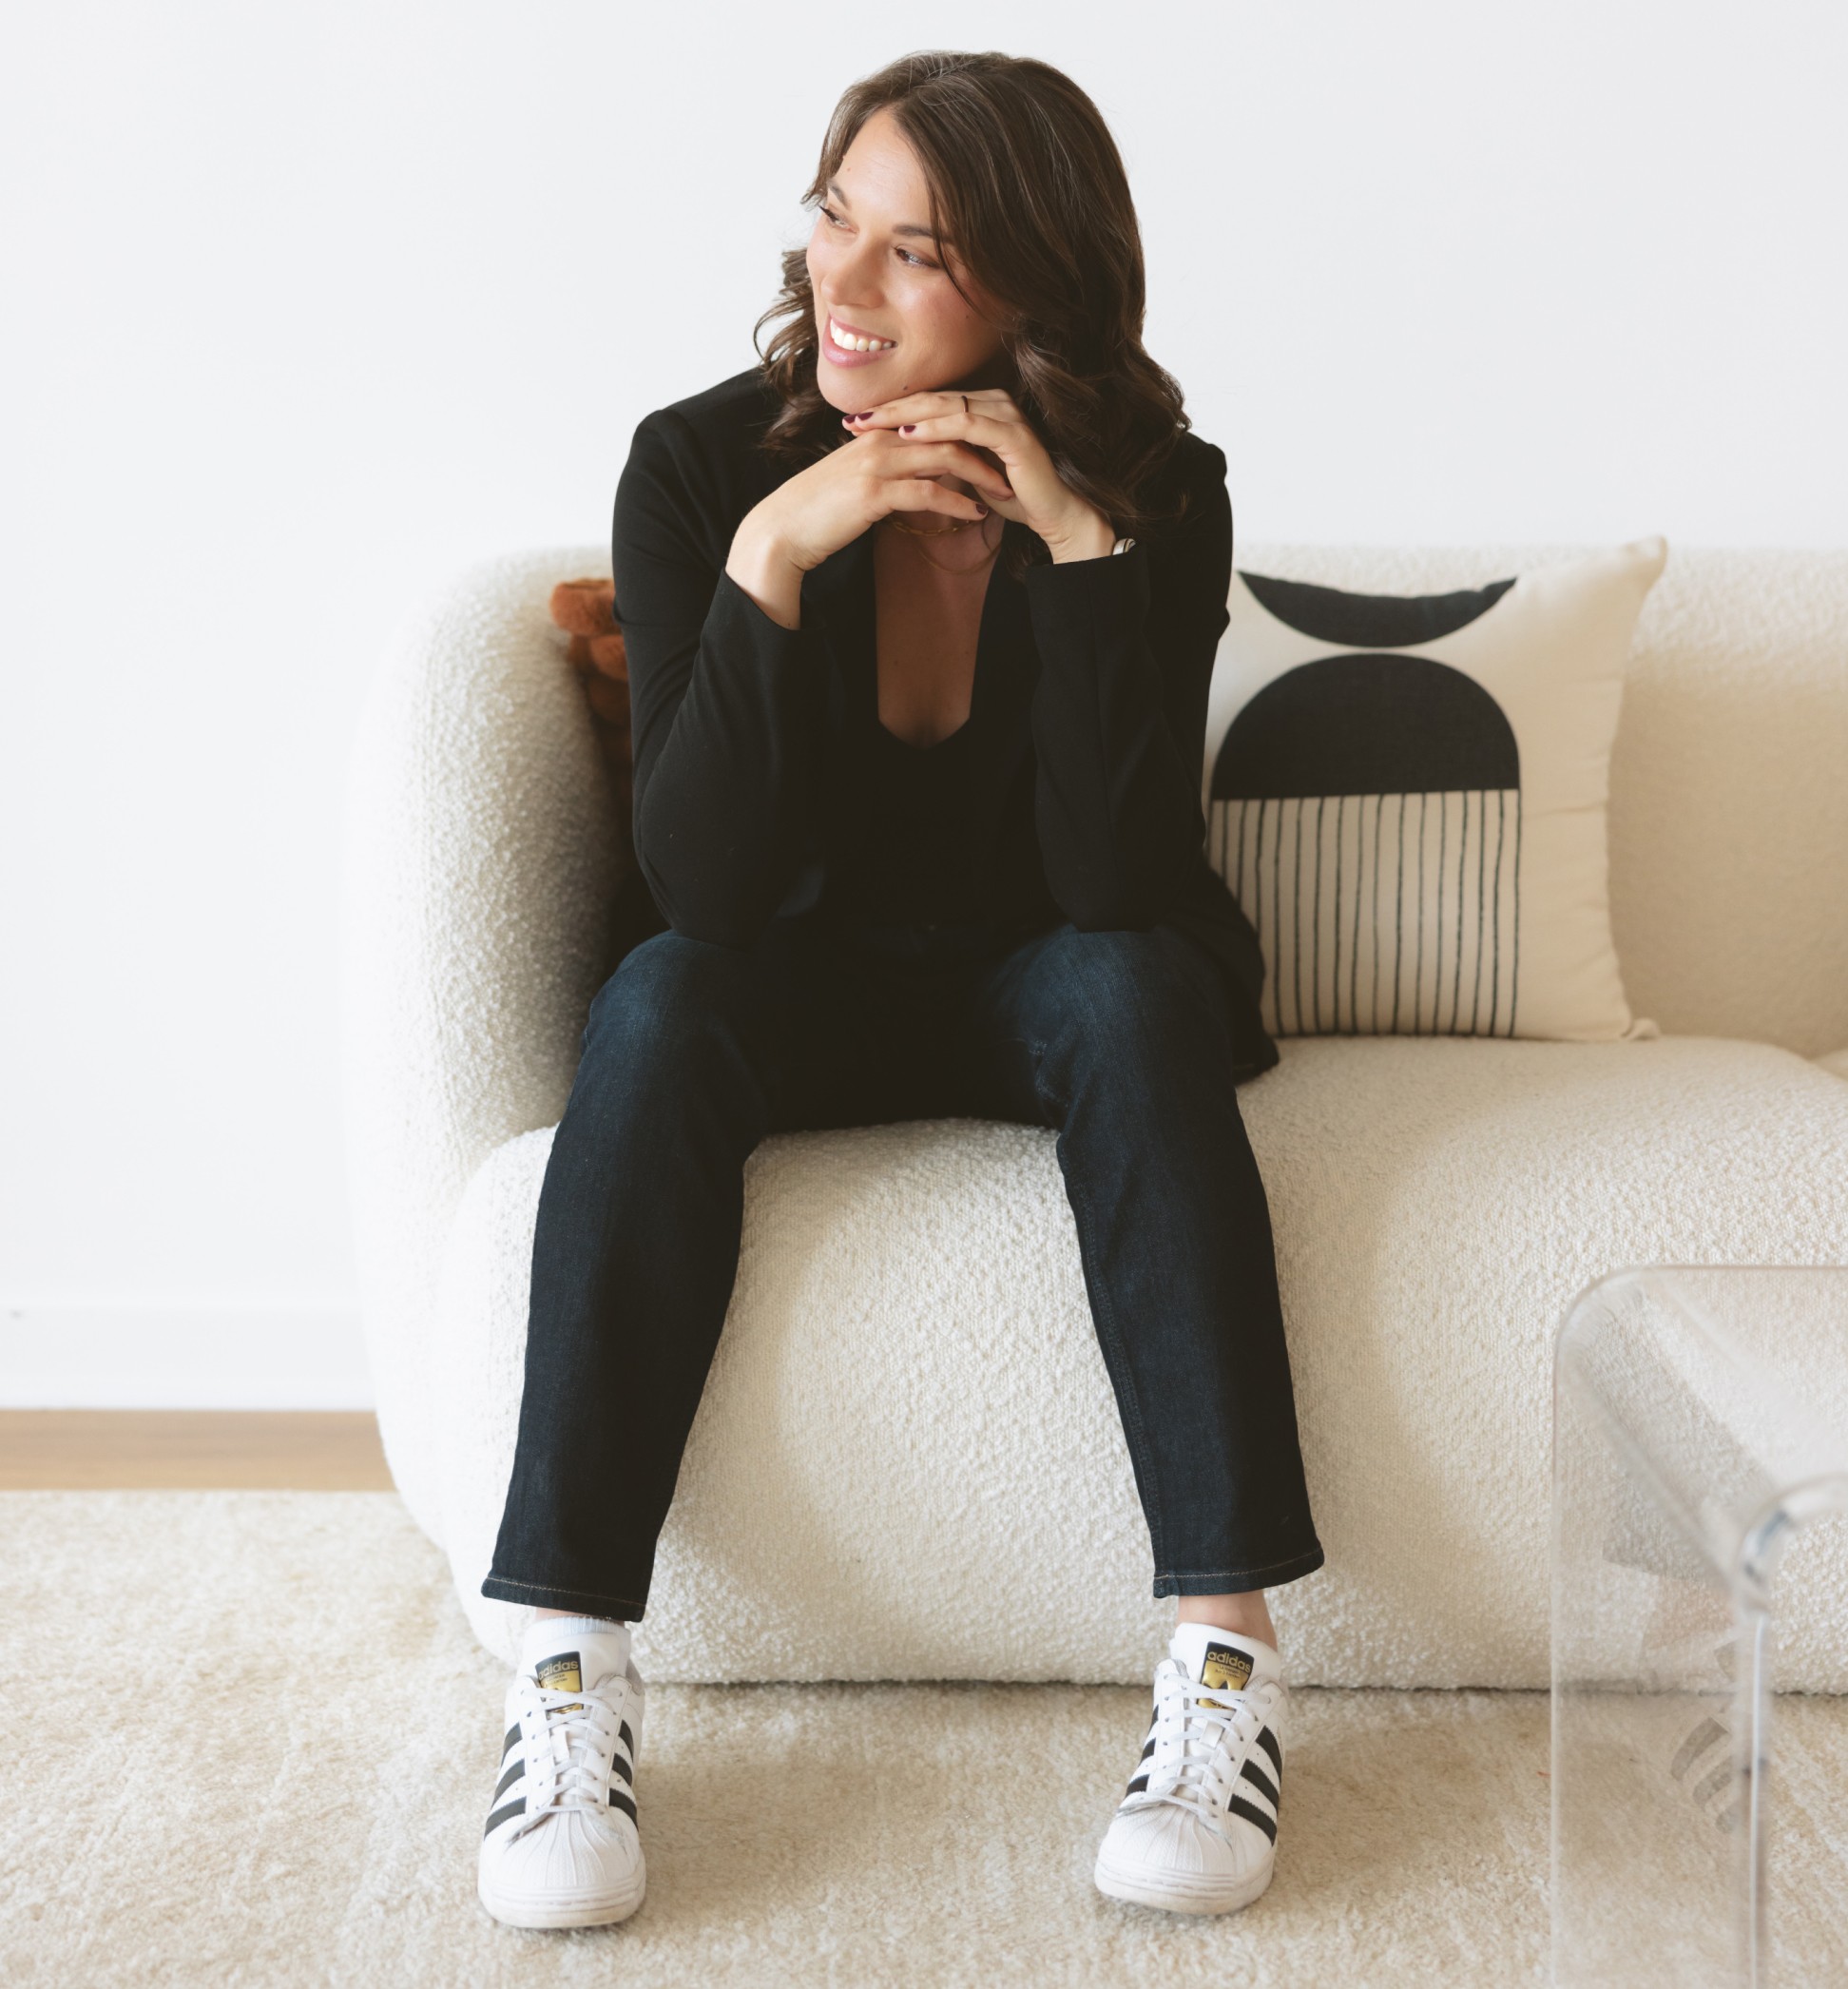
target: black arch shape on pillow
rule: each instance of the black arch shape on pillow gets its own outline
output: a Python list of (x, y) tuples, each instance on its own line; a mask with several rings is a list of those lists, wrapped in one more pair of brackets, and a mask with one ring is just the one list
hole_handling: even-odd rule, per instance
[(1315, 660), (1288, 670), (1257, 692), (1236, 714), (1216, 756), (1211, 789), (1213, 799), (1511, 788), (1519, 785), (1519, 748), (1504, 712), (1487, 688), (1456, 667), (1427, 657), (1360, 653)]
[(1455, 632), (1485, 614), (1516, 582), (1512, 576), (1476, 589), (1424, 596), (1369, 595), (1242, 571), (1240, 575), (1255, 598), (1275, 618), (1310, 638), (1357, 648), (1396, 648), (1433, 641)]

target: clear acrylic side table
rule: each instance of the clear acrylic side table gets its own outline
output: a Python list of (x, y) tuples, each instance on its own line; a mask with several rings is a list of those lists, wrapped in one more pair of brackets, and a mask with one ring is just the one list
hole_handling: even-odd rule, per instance
[[(1819, 1979), (1815, 1900), (1805, 1897), (1806, 1960), (1800, 1975), (1778, 1966), (1782, 1825), (1772, 1753), (1777, 1632), (1793, 1599), (1774, 1574), (1800, 1531), (1810, 1530), (1803, 1577), (1836, 1610), (1834, 1642), (1848, 1647), (1848, 1625), (1839, 1621), (1848, 1505), (1848, 1268), (1659, 1266), (1620, 1270), (1592, 1284), (1570, 1306), (1555, 1340), (1553, 1406), (1551, 1770), (1552, 1975), (1556, 1985), (1674, 1985), (1674, 1989)], [(1848, 1897), (1848, 1858), (1834, 1869), (1835, 1889)], [(1848, 1933), (1835, 1976), (1848, 1982)]]

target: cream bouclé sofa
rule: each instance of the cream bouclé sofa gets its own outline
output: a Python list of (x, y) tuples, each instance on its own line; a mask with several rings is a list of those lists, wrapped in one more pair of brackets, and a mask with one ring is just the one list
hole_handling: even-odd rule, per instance
[[(1609, 836), (1613, 932), (1630, 1003), (1663, 1036), (1606, 1044), (1434, 1037), (1280, 1037), (1281, 1063), (1239, 1091), (1271, 1205), (1308, 1482), (1328, 1564), (1270, 1596), (1294, 1682), (1335, 1685), (1541, 1687), (1548, 1681), (1551, 1340), (1573, 1297), (1608, 1271), (1638, 1263), (1848, 1265), (1848, 553), (1672, 550), (1640, 624), (1610, 770)], [(956, 1119), (771, 1136), (747, 1161), (743, 1247), (723, 1336), (685, 1458), (636, 1653), (647, 1676), (666, 1680), (986, 1678), (1145, 1682), (1174, 1605), (1151, 1599), (1148, 1543), (1090, 1315), (1052, 1132), (1027, 1125)], [(487, 561), (400, 621), (370, 690), (350, 766), (342, 975), (347, 1126), (362, 1294), (385, 1450), (409, 1510), (450, 1556), (460, 1602), (484, 1645), (510, 1658), (526, 1612), (479, 1596), (513, 1453), (536, 1201), (590, 999), (613, 964), (609, 907), (620, 875), (611, 790), (547, 602), (557, 580), (609, 571), (606, 550), (581, 546)], [(1473, 587), (1580, 548), (1366, 549), (1240, 547), (1241, 568), (1381, 592)], [(1781, 1684), (1848, 1690), (1848, 1594), (1825, 1579), (1781, 1634)], [(1848, 1380), (1822, 1375), (1824, 1406), (1848, 1421)]]

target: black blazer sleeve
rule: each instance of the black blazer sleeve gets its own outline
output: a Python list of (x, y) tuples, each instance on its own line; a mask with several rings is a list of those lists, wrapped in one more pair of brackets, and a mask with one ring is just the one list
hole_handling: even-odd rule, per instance
[(1206, 833), (1201, 800), (1208, 692), (1218, 644), (1227, 625), (1232, 566), (1232, 523), (1222, 450), (1209, 444), (1185, 517), (1165, 537), (1119, 554), (1027, 569), (1024, 577), (1041, 666), (1030, 714), (1037, 768), (1035, 818), (1047, 881), (1065, 915), (1081, 930), (1146, 928), (1176, 903), (1202, 857)]
[(723, 570), (735, 527), (718, 466), (709, 463), (683, 415), (660, 409), (639, 422), (617, 491), (612, 531), (615, 614), (625, 637), (630, 696), (633, 766), (633, 839), (639, 866), (667, 923), (687, 936), (742, 948), (753, 943), (781, 903), (802, 858), (818, 779), (827, 679), (809, 628), (784, 628)]

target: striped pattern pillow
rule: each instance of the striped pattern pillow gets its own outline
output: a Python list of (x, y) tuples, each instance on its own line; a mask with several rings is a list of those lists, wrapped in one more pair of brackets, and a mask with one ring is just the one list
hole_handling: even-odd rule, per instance
[(1632, 630), (1668, 550), (1660, 536), (1459, 591), (1421, 596), (1368, 595), (1239, 570), (1210, 688), (1203, 798), (1210, 858), (1257, 930), (1267, 962), (1262, 1016), (1272, 1035), (1403, 1033), (1610, 1040), (1660, 1033), (1628, 1009), (1609, 929), (1606, 821), (1608, 766)]

